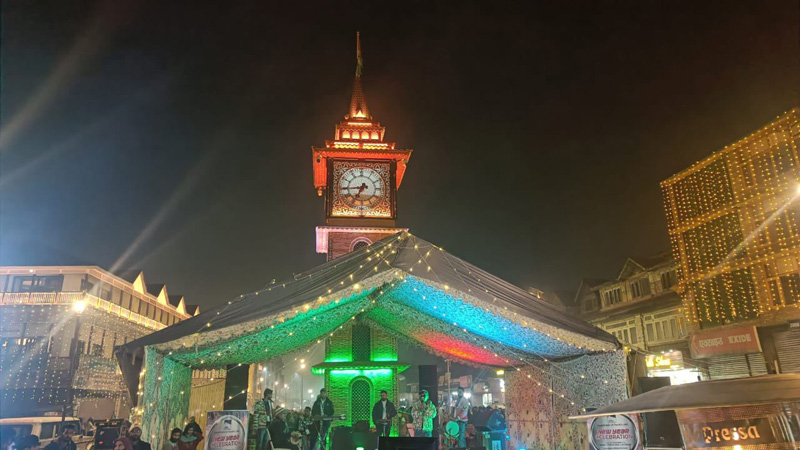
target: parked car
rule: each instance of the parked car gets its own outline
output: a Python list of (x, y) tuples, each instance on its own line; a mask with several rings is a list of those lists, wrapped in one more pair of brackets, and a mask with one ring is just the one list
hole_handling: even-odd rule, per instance
[[(39, 437), (43, 447), (58, 437), (61, 423), (61, 417), (57, 416), (45, 416), (43, 417), (34, 417), (8, 418), (0, 419), (0, 435), (8, 435), (5, 433), (12, 433), (17, 437), (31, 435), (35, 435)], [(85, 448), (87, 444), (91, 441), (91, 438), (84, 436), (84, 432), (79, 418), (71, 417), (67, 417), (64, 423), (73, 424), (76, 428), (74, 439), (79, 448)]]

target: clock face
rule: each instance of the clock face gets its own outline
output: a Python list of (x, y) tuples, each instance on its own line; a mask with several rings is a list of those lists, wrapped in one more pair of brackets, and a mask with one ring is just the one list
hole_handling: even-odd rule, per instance
[(331, 193), (329, 208), (329, 216), (334, 217), (352, 217), (393, 218), (393, 197), (391, 189), (391, 180), (392, 166), (390, 162), (374, 161), (361, 161), (333, 160), (332, 165), (332, 175), (330, 187)]
[(356, 210), (361, 211), (369, 210), (381, 203), (385, 195), (385, 190), (383, 181), (380, 175), (375, 171), (367, 167), (357, 167), (350, 169), (343, 173), (339, 181), (339, 193), (344, 204)]

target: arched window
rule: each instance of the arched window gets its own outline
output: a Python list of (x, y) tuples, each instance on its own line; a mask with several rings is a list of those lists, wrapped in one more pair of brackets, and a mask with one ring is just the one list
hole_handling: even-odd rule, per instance
[(380, 139), (379, 138), (379, 135), (377, 131), (373, 131), (371, 134), (371, 139), (376, 140)]
[(363, 238), (361, 238), (357, 240), (350, 246), (352, 247), (351, 251), (356, 251), (365, 247), (371, 244), (371, 242)]
[(342, 138), (345, 139), (349, 139), (350, 137), (350, 132), (346, 130), (342, 132)]
[(351, 391), (352, 395), (351, 400), (351, 406), (352, 424), (362, 420), (369, 421), (371, 420), (371, 410), (372, 404), (370, 394), (372, 390), (372, 386), (370, 380), (364, 377), (360, 377), (353, 380), (351, 384)]
[(369, 139), (369, 133), (366, 131), (365, 131), (361, 133), (361, 139)]

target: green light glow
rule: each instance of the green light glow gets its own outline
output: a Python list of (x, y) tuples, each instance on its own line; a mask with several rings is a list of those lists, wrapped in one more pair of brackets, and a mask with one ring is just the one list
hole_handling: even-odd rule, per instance
[(354, 376), (365, 376), (371, 378), (383, 376), (388, 376), (392, 375), (393, 369), (331, 369), (330, 372), (332, 376), (345, 376), (349, 377)]

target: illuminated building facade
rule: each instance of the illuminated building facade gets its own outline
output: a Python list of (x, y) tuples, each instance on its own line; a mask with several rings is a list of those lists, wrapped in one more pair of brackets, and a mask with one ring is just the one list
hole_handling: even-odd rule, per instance
[[(113, 352), (115, 347), (190, 317), (198, 312), (198, 307), (187, 305), (183, 296), (169, 295), (165, 285), (147, 285), (141, 272), (127, 272), (113, 274), (95, 266), (0, 266), (0, 344), (0, 408), (3, 416), (39, 416), (43, 414), (60, 412), (68, 397), (68, 386), (72, 385), (76, 408), (75, 416), (100, 418), (127, 417), (130, 410), (129, 402)], [(79, 337), (73, 354), (75, 363), (70, 371), (71, 344), (74, 336)], [(79, 314), (76, 304), (84, 308)]]
[(800, 201), (800, 161), (798, 153), (800, 142), (799, 109), (793, 109), (750, 135), (718, 151), (662, 182), (668, 228), (674, 255), (679, 267), (679, 288), (691, 337), (692, 353), (708, 361), (712, 378), (754, 375), (767, 372), (800, 372), (800, 334), (791, 323), (800, 318)]
[(668, 252), (648, 257), (628, 258), (615, 280), (583, 280), (575, 299), (575, 304), (579, 306), (581, 318), (611, 333), (630, 350), (629, 382), (633, 384), (636, 377), (647, 376), (669, 376), (673, 385), (697, 381), (699, 376), (704, 376), (702, 367), (698, 368), (690, 364), (687, 327), (683, 316), (681, 299), (675, 290), (677, 283), (677, 265)]
[(368, 108), (361, 79), (363, 65), (361, 56), (360, 41), (357, 36), (357, 65), (349, 112), (335, 128), (334, 140), (326, 142), (324, 147), (312, 147), (314, 183), (317, 192), (325, 201), (326, 225), (316, 228), (316, 249), (330, 260), (404, 230), (394, 226), (397, 215), (396, 192), (401, 184), (412, 150), (397, 148), (395, 143), (385, 141), (385, 127), (375, 121)]

